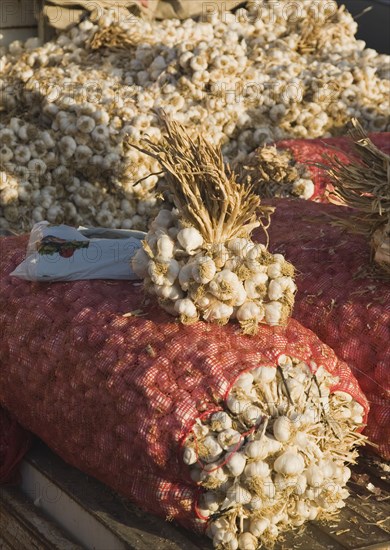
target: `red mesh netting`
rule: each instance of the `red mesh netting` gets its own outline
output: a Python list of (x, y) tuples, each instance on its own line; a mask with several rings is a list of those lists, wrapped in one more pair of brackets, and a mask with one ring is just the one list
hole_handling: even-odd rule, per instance
[(350, 210), (344, 207), (316, 204), (300, 200), (276, 199), (271, 203), (277, 206), (270, 228), (270, 248), (272, 252), (281, 252), (294, 264), (300, 274), (297, 279), (298, 289), (293, 317), (312, 330), (337, 353), (340, 358), (349, 364), (372, 405), (367, 428), (365, 432), (373, 442), (379, 445), (379, 452), (385, 457), (390, 458), (390, 283), (372, 274), (370, 267), (370, 248), (364, 237), (347, 233), (342, 228), (331, 225), (333, 215), (348, 218)]
[[(284, 140), (276, 143), (277, 148), (289, 150), (292, 154), (295, 161), (307, 165), (311, 175), (312, 180), (315, 186), (315, 191), (311, 199), (317, 202), (328, 202), (325, 192), (327, 187), (330, 188), (328, 179), (325, 173), (322, 169), (312, 165), (314, 163), (324, 163), (323, 155), (326, 153), (331, 156), (336, 156), (347, 163), (349, 157), (341, 152), (343, 151), (350, 154), (353, 149), (353, 143), (348, 136), (342, 137), (326, 138), (321, 138), (309, 140), (304, 139)], [(377, 133), (368, 135), (376, 146), (388, 154), (390, 154), (390, 133)], [(332, 150), (329, 146), (337, 148), (339, 151)]]
[[(185, 328), (154, 305), (144, 305), (142, 286), (130, 282), (80, 281), (69, 283), (33, 284), (7, 276), (23, 256), (27, 238), (15, 237), (0, 240), (0, 325), (3, 336), (0, 346), (0, 403), (13, 412), (21, 424), (39, 436), (66, 461), (105, 482), (149, 512), (174, 518), (187, 527), (200, 528), (195, 520), (194, 503), (197, 491), (180, 456), (180, 445), (195, 419), (202, 413), (213, 410), (221, 402), (232, 382), (243, 370), (276, 361), (279, 354), (286, 353), (308, 362), (312, 360), (340, 378), (338, 388), (350, 393), (367, 409), (367, 402), (348, 366), (338, 360), (330, 348), (322, 344), (314, 334), (293, 320), (284, 328), (263, 327), (256, 338), (241, 335), (235, 323), (225, 327), (212, 326), (201, 322)], [(141, 309), (145, 316), (123, 316)]]

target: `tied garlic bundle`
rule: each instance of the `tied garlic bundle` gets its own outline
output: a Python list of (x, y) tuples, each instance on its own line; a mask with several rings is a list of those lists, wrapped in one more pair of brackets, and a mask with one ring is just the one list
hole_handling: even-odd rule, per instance
[(315, 187), (308, 169), (306, 165), (295, 160), (291, 152), (283, 149), (279, 149), (275, 146), (266, 146), (258, 149), (252, 153), (241, 163), (237, 163), (239, 181), (245, 182), (248, 178), (252, 181), (257, 192), (262, 198), (287, 197), (296, 197), (308, 200), (314, 195)]
[(212, 146), (199, 136), (193, 140), (181, 126), (172, 121), (164, 120), (167, 136), (159, 145), (147, 141), (149, 150), (141, 150), (159, 161), (165, 173), (166, 189), (176, 207), (171, 210), (162, 209), (152, 224), (141, 249), (137, 252), (132, 262), (133, 271), (144, 279), (145, 287), (150, 294), (156, 295), (161, 306), (170, 313), (179, 316), (182, 323), (190, 324), (200, 319), (224, 325), (232, 318), (237, 319), (245, 334), (254, 334), (260, 322), (275, 325), (285, 324), (291, 313), (296, 289), (293, 279), (294, 269), (280, 254), (273, 255), (262, 245), (253, 243), (250, 236), (253, 229), (269, 221), (272, 209), (260, 206), (260, 198), (255, 195), (251, 186), (237, 184), (234, 174), (226, 170), (220, 149)]
[(378, 149), (367, 136), (357, 119), (352, 119), (353, 129), (350, 134), (355, 146), (355, 154), (350, 156), (350, 163), (346, 164), (337, 159), (326, 157), (329, 164), (327, 171), (331, 179), (334, 189), (330, 194), (330, 200), (336, 204), (344, 204), (357, 210), (358, 214), (352, 216), (347, 223), (343, 222), (351, 232), (364, 234), (370, 239), (373, 252), (374, 260), (385, 271), (386, 276), (390, 276), (390, 156)]
[(356, 432), (363, 422), (363, 407), (345, 392), (331, 390), (339, 380), (314, 363), (308, 364), (286, 355), (280, 355), (277, 365), (264, 365), (241, 374), (230, 391), (222, 410), (203, 420), (198, 419), (184, 445), (183, 460), (190, 468), (190, 477), (204, 489), (198, 501), (198, 520), (207, 524), (206, 531), (218, 550), (253, 550), (271, 547), (282, 532), (302, 525), (307, 521), (317, 519), (334, 519), (349, 494), (345, 485), (352, 473), (346, 463), (354, 463), (357, 455), (356, 447), (364, 443), (365, 437)]

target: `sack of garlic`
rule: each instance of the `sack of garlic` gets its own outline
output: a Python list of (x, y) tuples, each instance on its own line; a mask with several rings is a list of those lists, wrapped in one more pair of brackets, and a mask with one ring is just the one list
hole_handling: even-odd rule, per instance
[[(298, 289), (294, 310), (294, 318), (313, 331), (326, 343), (350, 366), (370, 404), (370, 412), (365, 433), (373, 444), (372, 451), (390, 460), (390, 382), (389, 375), (390, 353), (390, 284), (383, 273), (372, 267), (370, 245), (364, 236), (348, 234), (343, 227), (328, 224), (330, 219), (350, 221), (351, 215), (349, 210), (342, 206), (324, 205), (288, 199), (275, 199), (270, 203), (277, 207), (270, 230), (270, 237), (275, 251), (282, 252), (292, 259), (299, 273), (297, 280)], [(287, 235), (286, 224), (290, 229)]]
[(256, 334), (260, 322), (275, 326), (285, 324), (292, 311), (296, 287), (294, 281), (294, 267), (280, 254), (272, 255), (264, 245), (256, 245), (251, 239), (251, 231), (261, 225), (266, 233), (265, 223), (269, 226), (272, 209), (261, 206), (260, 199), (247, 181), (245, 185), (237, 184), (234, 173), (225, 168), (220, 149), (213, 146), (200, 135), (192, 139), (182, 126), (165, 118), (166, 138), (159, 144), (147, 142), (149, 149), (142, 151), (159, 161), (164, 170), (165, 190), (173, 204), (171, 209), (162, 208), (151, 225), (142, 247), (135, 255), (132, 261), (132, 270), (143, 279), (146, 292), (156, 296), (159, 303), (166, 311), (179, 317), (182, 323), (191, 324), (201, 319), (224, 326), (231, 319), (236, 319), (245, 334)]
[(8, 276), (25, 253), (27, 237), (4, 237), (0, 242), (0, 403), (25, 427), (37, 435), (68, 463), (101, 480), (145, 510), (173, 520), (200, 533), (207, 532), (218, 549), (269, 547), (278, 535), (313, 518), (333, 518), (349, 494), (344, 485), (350, 474), (348, 465), (355, 460), (358, 445), (365, 440), (359, 433), (366, 420), (368, 404), (348, 366), (313, 333), (291, 318), (285, 327), (262, 326), (257, 335), (249, 339), (231, 324), (221, 327), (201, 322), (186, 326), (176, 322), (151, 299), (146, 303), (141, 284), (128, 281), (76, 281), (43, 286)]
[[(337, 180), (332, 177), (335, 198), (344, 196), (344, 205), (320, 205), (313, 203), (276, 198), (268, 203), (276, 207), (272, 225), (269, 230), (269, 237), (275, 252), (286, 254), (293, 262), (299, 273), (297, 280), (299, 291), (296, 297), (294, 317), (317, 334), (326, 343), (334, 349), (338, 356), (349, 364), (372, 406), (365, 432), (373, 444), (373, 451), (378, 453), (386, 459), (390, 459), (390, 384), (389, 380), (390, 346), (389, 342), (390, 308), (389, 256), (385, 253), (389, 240), (379, 243), (371, 243), (371, 235), (389, 223), (389, 190), (388, 169), (389, 157), (372, 146), (358, 128), (356, 156), (360, 157), (360, 161), (350, 157), (342, 165), (334, 164), (333, 169), (334, 176), (342, 166), (343, 175)], [(378, 263), (375, 259), (378, 244), (382, 254)], [(254, 238), (260, 242), (263, 236), (260, 230)], [(354, 210), (345, 207), (345, 202), (354, 206)]]

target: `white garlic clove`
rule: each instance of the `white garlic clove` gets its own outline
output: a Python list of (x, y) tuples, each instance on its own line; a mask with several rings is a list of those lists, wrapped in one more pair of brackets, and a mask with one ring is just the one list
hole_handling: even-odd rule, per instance
[(203, 508), (205, 508), (211, 511), (212, 512), (217, 512), (219, 508), (220, 503), (219, 498), (218, 498), (216, 493), (212, 491), (208, 491), (204, 493), (203, 493), (201, 497), (201, 501)]
[(265, 311), (265, 319), (266, 323), (272, 326), (275, 326), (280, 324), (282, 317), (282, 302), (272, 301), (264, 305)]
[(261, 518), (259, 519), (253, 519), (250, 523), (250, 531), (255, 537), (260, 538), (261, 536), (269, 526), (270, 525), (270, 521), (266, 518)]
[(238, 294), (241, 283), (237, 275), (228, 269), (224, 269), (217, 273), (209, 284), (209, 290), (218, 300), (225, 301), (232, 300), (236, 298)]
[(197, 317), (197, 310), (195, 305), (190, 299), (186, 298), (182, 299), (180, 299), (175, 302), (174, 308), (176, 312), (184, 318), (187, 319), (196, 319)]
[(246, 408), (250, 405), (250, 401), (237, 398), (232, 394), (231, 394), (227, 397), (226, 402), (226, 404), (230, 411), (234, 413), (239, 415), (243, 413)]
[(232, 428), (228, 428), (220, 432), (217, 437), (218, 442), (221, 447), (226, 451), (231, 451), (236, 449), (242, 441), (242, 437), (240, 433)]
[(184, 228), (177, 234), (177, 239), (180, 244), (187, 253), (191, 255), (202, 246), (203, 242), (203, 238), (197, 229), (193, 228)]
[(308, 485), (312, 487), (321, 487), (324, 481), (324, 476), (321, 470), (318, 466), (314, 465), (310, 465), (304, 472), (307, 480)]
[(236, 482), (227, 490), (226, 497), (227, 501), (233, 505), (244, 505), (249, 503), (252, 499), (252, 495), (249, 490), (247, 490), (244, 486), (237, 482)]
[(247, 426), (253, 426), (257, 424), (262, 417), (263, 413), (261, 409), (255, 405), (249, 405), (244, 411), (241, 416), (241, 418)]
[(246, 467), (245, 468), (245, 474), (246, 478), (250, 479), (252, 477), (261, 477), (266, 478), (270, 473), (270, 468), (267, 463), (261, 460), (256, 461), (248, 463)]
[(267, 286), (268, 278), (267, 274), (263, 273), (257, 273), (244, 281), (244, 286), (248, 299), (252, 300), (256, 300), (260, 298), (262, 299), (266, 296), (267, 292)]
[(243, 388), (244, 390), (251, 389), (252, 385), (254, 381), (253, 375), (248, 371), (239, 376), (235, 381), (233, 386), (233, 390), (235, 388)]
[(217, 440), (213, 435), (209, 435), (202, 441), (202, 447), (207, 451), (207, 455), (204, 456), (202, 453), (201, 458), (207, 462), (212, 462), (216, 460), (222, 453), (222, 449)]
[(275, 367), (265, 366), (261, 366), (254, 369), (251, 372), (255, 382), (262, 384), (269, 384), (275, 379), (277, 371)]
[(258, 496), (253, 496), (248, 506), (252, 511), (261, 510), (259, 509), (263, 508), (263, 500)]
[(206, 256), (199, 256), (193, 264), (191, 273), (193, 278), (197, 283), (204, 284), (210, 282), (213, 278), (216, 272), (216, 267), (214, 261), (210, 257)]

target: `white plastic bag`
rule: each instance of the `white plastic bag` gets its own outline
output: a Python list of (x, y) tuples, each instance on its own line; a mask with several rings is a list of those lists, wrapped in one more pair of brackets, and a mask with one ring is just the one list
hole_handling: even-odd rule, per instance
[(130, 259), (141, 246), (141, 241), (146, 236), (143, 232), (127, 230), (115, 230), (100, 228), (74, 228), (64, 225), (50, 225), (47, 221), (36, 223), (31, 231), (26, 258), (10, 275), (32, 281), (67, 281), (85, 279), (116, 279), (133, 280), (138, 278), (131, 270)]

